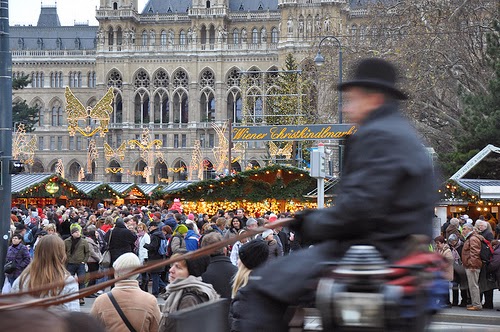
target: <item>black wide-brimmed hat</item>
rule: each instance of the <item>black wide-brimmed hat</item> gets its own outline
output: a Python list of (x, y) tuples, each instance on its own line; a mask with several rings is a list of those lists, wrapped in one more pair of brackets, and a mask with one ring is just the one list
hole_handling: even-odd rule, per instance
[(350, 87), (364, 87), (380, 89), (390, 94), (397, 99), (404, 100), (408, 98), (406, 94), (396, 87), (397, 71), (393, 65), (383, 59), (377, 58), (369, 58), (363, 60), (356, 66), (353, 78), (338, 85), (336, 89), (342, 91)]

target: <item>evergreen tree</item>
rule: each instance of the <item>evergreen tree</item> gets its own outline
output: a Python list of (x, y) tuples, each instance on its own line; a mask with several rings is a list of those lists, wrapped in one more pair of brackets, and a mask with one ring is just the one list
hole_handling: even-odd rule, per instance
[[(26, 132), (31, 132), (35, 130), (34, 126), (38, 122), (39, 116), (39, 108), (35, 106), (31, 107), (26, 103), (26, 100), (19, 102), (14, 102), (12, 109), (12, 126), (15, 130), (18, 128), (14, 128), (16, 123), (24, 123)], [(20, 90), (26, 87), (31, 81), (28, 75), (22, 76), (13, 79), (12, 84), (13, 90)]]
[(293, 55), (290, 52), (286, 57), (282, 71), (275, 75), (275, 82), (268, 82), (271, 87), (268, 91), (266, 119), (266, 123), (276, 125), (301, 124), (314, 123), (316, 112), (314, 98), (310, 98), (309, 92), (312, 88), (312, 81), (298, 69), (298, 65)]
[[(270, 125), (298, 125), (311, 124), (317, 122), (317, 92), (314, 82), (315, 76), (311, 69), (306, 66), (300, 69), (293, 54), (289, 53), (286, 57), (282, 70), (275, 75), (268, 83), (269, 88), (267, 94), (266, 123)], [(297, 146), (297, 142), (293, 142), (291, 163), (297, 165), (297, 158), (298, 148), (302, 148), (301, 155), (302, 159), (307, 159), (308, 152), (307, 148), (311, 145), (308, 141)], [(270, 146), (270, 151), (275, 146), (279, 149), (284, 149), (291, 144), (287, 141), (274, 141)], [(282, 159), (284, 155), (275, 155), (276, 161)], [(274, 159), (269, 156), (269, 160)]]
[[(461, 129), (456, 136), (456, 152), (444, 155), (443, 162), (443, 170), (451, 175), (471, 158), (475, 154), (489, 144), (500, 147), (500, 33), (500, 24), (497, 20), (493, 26), (492, 32), (487, 35), (487, 58), (488, 64), (493, 68), (493, 74), (488, 86), (487, 93), (470, 94), (464, 95), (463, 101), (465, 106), (463, 115), (460, 118)], [(500, 178), (500, 163), (495, 155), (491, 155), (479, 165), (472, 170), (467, 176), (469, 178)]]

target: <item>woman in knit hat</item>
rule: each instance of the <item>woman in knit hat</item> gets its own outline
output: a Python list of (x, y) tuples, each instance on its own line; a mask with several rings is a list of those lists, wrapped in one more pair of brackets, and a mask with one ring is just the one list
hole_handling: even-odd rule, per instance
[(231, 332), (236, 332), (240, 331), (240, 323), (241, 311), (239, 303), (239, 290), (248, 284), (249, 277), (252, 271), (267, 261), (269, 254), (269, 247), (267, 243), (259, 238), (246, 243), (239, 248), (239, 253), (238, 270), (233, 280), (232, 295), (232, 299), (229, 312), (229, 323)]
[(188, 230), (187, 226), (183, 224), (179, 224), (174, 231), (171, 238), (170, 239), (169, 244), (170, 250), (172, 254), (178, 253), (182, 250), (186, 250), (185, 234), (186, 235), (188, 231)]
[[(216, 300), (220, 297), (211, 285), (203, 282), (200, 277), (202, 273), (206, 270), (207, 262), (207, 257), (201, 257), (195, 259), (183, 260), (173, 263), (169, 271), (169, 282), (164, 296), (165, 302), (162, 311), (162, 315), (159, 328), (159, 332), (175, 331), (174, 321), (169, 317), (171, 313), (207, 302)], [(172, 258), (180, 256), (180, 254), (174, 254)], [(186, 253), (185, 249), (182, 253)]]

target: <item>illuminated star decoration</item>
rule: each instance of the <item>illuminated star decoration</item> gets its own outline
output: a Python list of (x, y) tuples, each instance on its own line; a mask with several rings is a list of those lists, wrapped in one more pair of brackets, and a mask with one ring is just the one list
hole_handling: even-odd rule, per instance
[(21, 161), (21, 162), (26, 164), (33, 165), (34, 161), (34, 155), (37, 148), (37, 140), (35, 135), (30, 138), (26, 133), (25, 125), (21, 123), (18, 126), (12, 141), (12, 159)]

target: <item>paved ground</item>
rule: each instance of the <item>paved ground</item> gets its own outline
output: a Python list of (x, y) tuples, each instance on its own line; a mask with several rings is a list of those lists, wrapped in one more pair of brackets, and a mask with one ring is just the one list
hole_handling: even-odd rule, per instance
[[(485, 310), (477, 312), (468, 311), (466, 308), (456, 307), (443, 310), (433, 318), (433, 323), (428, 330), (434, 332), (443, 331), (474, 332), (480, 330), (486, 332), (496, 332), (500, 331), (500, 311), (494, 310), (496, 309), (500, 309), (500, 291), (495, 290), (494, 295), (494, 300), (495, 309), (491, 310)], [(85, 305), (80, 307), (82, 312), (89, 312), (95, 299), (91, 298), (85, 298)], [(317, 329), (312, 327), (318, 325), (318, 321), (310, 318), (309, 323), (312, 331)], [(157, 298), (159, 305), (163, 304), (164, 300), (160, 298)]]

